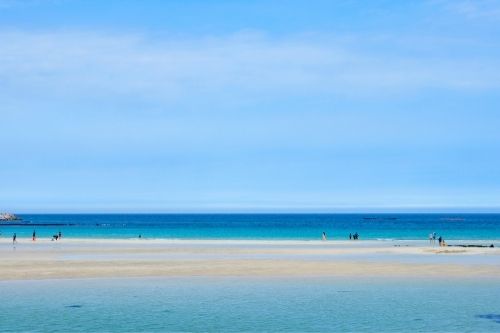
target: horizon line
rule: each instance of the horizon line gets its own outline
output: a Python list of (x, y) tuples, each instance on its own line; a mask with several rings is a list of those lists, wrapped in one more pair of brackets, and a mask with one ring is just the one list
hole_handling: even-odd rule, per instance
[(160, 215), (220, 215), (241, 214), (250, 215), (267, 214), (271, 215), (276, 214), (353, 214), (493, 214), (500, 213), (500, 207), (418, 207), (368, 208), (360, 208), (353, 209), (303, 209), (290, 209), (271, 208), (269, 209), (208, 209), (178, 210), (174, 209), (170, 210), (81, 210), (77, 209), (49, 210), (42, 210), (36, 209), (32, 210), (4, 211), (19, 215), (42, 214), (66, 214), (93, 215), (97, 214), (102, 215), (122, 214), (139, 215), (155, 214)]

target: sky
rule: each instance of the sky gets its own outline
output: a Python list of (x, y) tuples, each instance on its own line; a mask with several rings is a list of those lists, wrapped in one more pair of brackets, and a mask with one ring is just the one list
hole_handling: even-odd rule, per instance
[(500, 211), (500, 1), (489, 0), (369, 1), (306, 1), (184, 0), (180, 1), (0, 0), (0, 211), (25, 212), (309, 212), (404, 211)]

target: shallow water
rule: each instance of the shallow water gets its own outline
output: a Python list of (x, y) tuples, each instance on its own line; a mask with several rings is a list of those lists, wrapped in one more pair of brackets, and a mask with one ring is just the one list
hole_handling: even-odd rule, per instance
[(365, 332), (440, 331), (500, 332), (500, 281), (488, 280), (469, 280), (448, 282), (444, 280), (407, 280), (303, 278), (161, 278), (105, 279), (26, 281), (0, 281), (0, 331), (5, 332), (33, 331), (38, 332), (74, 332), (95, 331), (122, 332), (143, 331), (154, 332), (173, 331), (205, 332), (266, 331), (306, 332), (323, 331)]
[(61, 230), (64, 237), (93, 238), (136, 238), (140, 235), (149, 238), (215, 239), (299, 239), (304, 240), (319, 239), (324, 230), (330, 239), (347, 239), (349, 234), (358, 232), (362, 239), (427, 239), (430, 232), (435, 232), (448, 240), (500, 240), (500, 214), (119, 214), (81, 215), (61, 214), (59, 215), (22, 215), (24, 226), (0, 224), (0, 232), (3, 237), (11, 237), (14, 232), (20, 237), (31, 237), (33, 230), (36, 230), (38, 237), (50, 237)]

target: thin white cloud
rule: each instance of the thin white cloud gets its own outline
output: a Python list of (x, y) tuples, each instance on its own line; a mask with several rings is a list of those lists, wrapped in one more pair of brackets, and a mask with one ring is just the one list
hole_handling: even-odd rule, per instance
[(269, 38), (264, 35), (243, 33), (226, 36), (182, 39), (166, 37), (152, 39), (147, 36), (130, 34), (109, 34), (90, 32), (11, 32), (0, 32), (0, 77), (3, 90), (68, 98), (100, 98), (118, 95), (131, 95), (139, 98), (166, 101), (189, 99), (201, 94), (243, 96), (293, 94), (334, 93), (354, 96), (370, 94), (386, 94), (410, 92), (432, 88), (464, 90), (473, 89), (494, 89), (500, 87), (500, 74), (493, 68), (498, 68), (499, 60), (482, 55), (468, 58), (437, 56), (431, 53), (413, 55), (397, 50), (382, 51), (388, 46), (401, 47), (396, 40), (386, 39), (381, 41), (380, 50), (370, 39), (370, 46), (364, 46), (368, 38), (359, 36), (348, 39), (305, 35), (278, 39)]
[(462, 0), (456, 1), (446, 2), (446, 7), (452, 11), (459, 14), (464, 16), (469, 19), (487, 19), (500, 20), (500, 1), (496, 0)]

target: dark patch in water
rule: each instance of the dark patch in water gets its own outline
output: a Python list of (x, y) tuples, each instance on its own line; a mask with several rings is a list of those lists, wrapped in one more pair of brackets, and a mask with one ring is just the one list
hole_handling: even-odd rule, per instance
[(415, 318), (414, 321), (421, 321), (424, 319), (420, 318)]
[(476, 315), (477, 318), (488, 319), (500, 324), (500, 314), (486, 314), (482, 315)]
[(349, 290), (339, 290), (336, 292), (341, 293), (350, 293), (355, 291)]
[(64, 306), (67, 308), (80, 308), (84, 306), (82, 305), (76, 304), (74, 305), (70, 305)]

